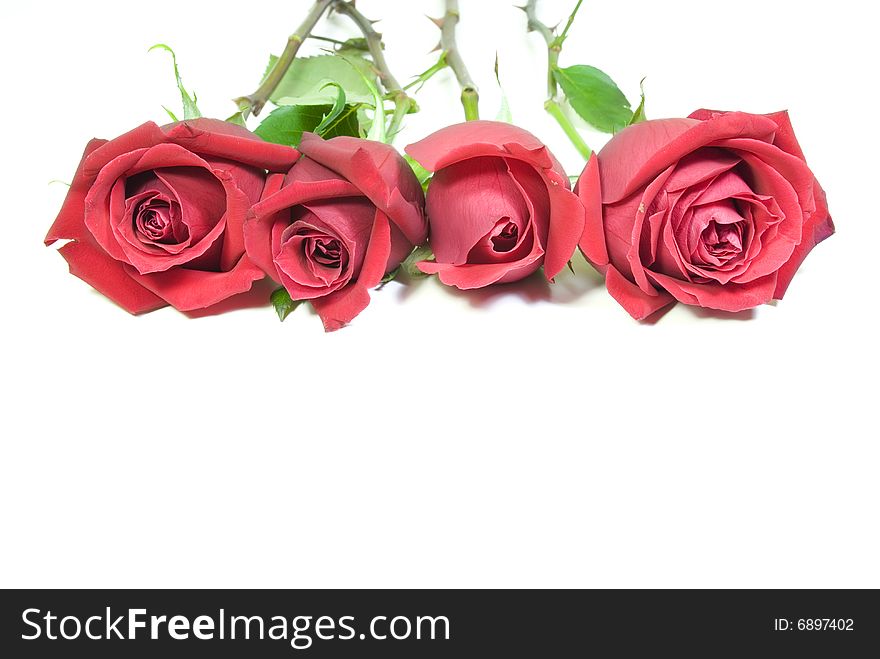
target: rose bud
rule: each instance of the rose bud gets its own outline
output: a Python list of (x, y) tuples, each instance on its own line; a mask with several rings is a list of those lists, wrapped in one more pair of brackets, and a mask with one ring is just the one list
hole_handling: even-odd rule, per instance
[(369, 304), (369, 289), (377, 286), (387, 272), (392, 270), (426, 239), (427, 231), (422, 188), (409, 165), (393, 147), (382, 143), (344, 136), (326, 140), (306, 132), (298, 146), (304, 157), (286, 174), (270, 176), (261, 202), (254, 207), (245, 225), (245, 243), (249, 255), (270, 277), (283, 286), (294, 300), (308, 300), (321, 318), (327, 331), (336, 330), (348, 323)]
[(417, 266), (425, 273), (438, 273), (442, 283), (464, 289), (517, 281), (534, 272), (543, 264), (546, 278), (550, 280), (564, 268), (575, 250), (583, 228), (585, 209), (570, 189), (569, 181), (562, 167), (545, 146), (527, 131), (505, 123), (489, 121), (470, 121), (445, 128), (406, 148), (406, 152), (434, 174), (427, 192), (427, 211), (430, 223), (430, 244), (436, 260), (419, 262)]
[(797, 269), (813, 247), (834, 232), (824, 193), (806, 162), (786, 112), (764, 115), (699, 111), (687, 118), (649, 121), (631, 126), (617, 135), (588, 163), (575, 188), (587, 208), (587, 223), (580, 245), (587, 258), (605, 275), (608, 292), (636, 319), (642, 319), (676, 301), (734, 313), (783, 297)]
[(149, 122), (113, 140), (92, 140), (87, 147), (62, 208), (45, 240), (47, 245), (62, 239), (71, 240), (58, 250), (68, 262), (71, 272), (133, 314), (151, 311), (169, 304), (182, 311), (206, 308), (248, 289), (265, 274), (245, 256), (242, 228), (248, 208), (259, 199), (265, 182), (265, 171), (287, 171), (299, 154), (292, 148), (266, 143), (242, 127), (213, 119), (196, 119), (163, 126)]

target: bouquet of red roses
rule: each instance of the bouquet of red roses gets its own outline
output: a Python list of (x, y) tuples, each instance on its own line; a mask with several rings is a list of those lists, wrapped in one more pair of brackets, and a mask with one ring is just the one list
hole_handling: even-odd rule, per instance
[[(181, 311), (234, 307), (265, 277), (276, 283), (268, 300), (282, 320), (303, 301), (310, 302), (328, 331), (344, 327), (370, 303), (370, 291), (399, 276), (407, 282), (432, 274), (445, 284), (465, 290), (515, 282), (540, 270), (551, 283), (578, 250), (604, 276), (608, 292), (637, 320), (647, 319), (676, 302), (736, 313), (781, 298), (812, 247), (834, 232), (824, 193), (807, 164), (786, 111), (763, 115), (699, 110), (684, 118), (647, 120), (644, 94), (635, 108), (606, 73), (587, 64), (562, 67), (558, 61), (581, 1), (560, 30), (550, 28), (538, 19), (535, 0), (523, 7), (528, 30), (538, 33), (547, 45), (548, 88), (544, 106), (585, 159), (580, 177), (570, 177), (537, 136), (504, 120), (479, 120), (479, 95), (457, 46), (458, 2), (449, 0), (445, 17), (436, 21), (442, 35), (437, 63), (404, 87), (394, 76), (384, 54), (382, 38), (351, 0), (317, 0), (279, 57), (272, 57), (257, 91), (236, 99), (237, 111), (225, 120), (204, 118), (173, 64), (184, 113), (163, 127), (149, 121), (112, 140), (92, 140), (87, 146), (66, 200), (45, 241), (65, 241), (59, 250), (73, 273), (133, 314), (170, 305)], [(399, 152), (392, 144), (408, 114), (419, 110), (412, 90), (448, 66), (459, 80), (465, 122), (443, 127)], [(299, 57), (300, 48), (329, 11), (350, 19), (356, 35), (318, 56)], [(593, 153), (570, 118), (572, 113), (612, 137), (601, 151)], [(270, 103), (275, 107), (251, 132), (248, 128)]]

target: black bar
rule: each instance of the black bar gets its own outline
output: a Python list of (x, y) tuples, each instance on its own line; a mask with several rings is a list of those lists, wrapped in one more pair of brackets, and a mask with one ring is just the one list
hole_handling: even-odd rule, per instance
[[(627, 657), (809, 656), (840, 657), (877, 656), (880, 651), (880, 596), (873, 590), (278, 590), (0, 590), (0, 657), (41, 658), (81, 656), (93, 658), (158, 657), (164, 659), (206, 657), (544, 657), (618, 656)], [(131, 619), (145, 627), (134, 627), (134, 640), (127, 639)], [(112, 636), (108, 641), (86, 639), (86, 631), (95, 636)], [(184, 616), (173, 623), (176, 640), (167, 624), (173, 616)], [(76, 639), (61, 639), (61, 621), (66, 617), (63, 633)], [(253, 618), (246, 624), (241, 620), (231, 621), (234, 616)], [(247, 625), (251, 639), (243, 638)], [(296, 649), (290, 645), (296, 632)]]

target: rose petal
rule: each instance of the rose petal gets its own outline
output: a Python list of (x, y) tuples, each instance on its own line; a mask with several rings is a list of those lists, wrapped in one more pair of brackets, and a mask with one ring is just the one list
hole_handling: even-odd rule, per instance
[(93, 180), (84, 173), (85, 163), (90, 155), (105, 144), (106, 140), (92, 139), (86, 147), (60, 211), (44, 240), (47, 247), (60, 239), (83, 240), (90, 235), (84, 224), (85, 200)]
[(139, 314), (149, 312), (167, 306), (167, 302), (142, 286), (127, 274), (123, 264), (111, 258), (91, 239), (83, 239), (70, 242), (60, 248), (59, 252), (68, 263), (71, 273), (89, 284), (98, 291), (132, 314)]
[(642, 122), (626, 128), (609, 141), (599, 154), (600, 172), (603, 202), (609, 204), (619, 202), (647, 184), (659, 173), (695, 150), (727, 138), (747, 137), (771, 143), (776, 130), (776, 124), (768, 118), (744, 113), (730, 113), (703, 122), (691, 119), (665, 119)]
[(427, 274), (438, 274), (440, 279), (444, 284), (464, 290), (484, 287), (493, 284), (510, 283), (521, 279), (537, 271), (541, 265), (544, 252), (540, 245), (539, 241), (534, 238), (534, 228), (530, 227), (532, 249), (527, 256), (510, 263), (505, 262), (499, 263), (473, 264), (467, 263), (460, 265), (430, 261), (423, 261), (416, 264), (419, 270)]
[[(552, 156), (547, 148), (534, 135), (523, 129), (508, 123), (481, 120), (465, 122), (446, 127), (437, 131), (420, 141), (406, 146), (405, 151), (429, 171), (436, 172), (455, 163), (468, 159), (485, 156), (515, 156), (539, 168), (555, 168), (560, 174), (564, 174), (564, 170)], [(516, 154), (506, 147), (509, 145), (516, 148)]]
[(366, 286), (359, 282), (355, 282), (340, 290), (311, 301), (313, 307), (320, 317), (327, 332), (338, 330), (350, 322), (369, 305), (370, 297)]
[(156, 175), (169, 189), (180, 205), (182, 213), (181, 221), (188, 227), (192, 243), (196, 243), (206, 236), (222, 218), (226, 208), (226, 197), (223, 187), (209, 169), (196, 167), (167, 167), (154, 170)]
[(94, 177), (110, 162), (133, 151), (141, 150), (166, 142), (166, 136), (154, 122), (147, 122), (110, 141), (105, 142), (103, 146), (97, 149), (86, 158), (84, 165), (85, 176)]
[(584, 230), (578, 244), (585, 257), (595, 266), (600, 266), (608, 263), (608, 257), (602, 220), (602, 209), (601, 188), (598, 159), (594, 153), (590, 158), (577, 183), (575, 190), (585, 209), (585, 215)]
[(816, 182), (815, 196), (817, 209), (815, 212), (806, 214), (802, 234), (802, 240), (797, 246), (788, 262), (779, 269), (778, 274), (777, 286), (772, 296), (776, 299), (782, 299), (786, 292), (796, 272), (813, 247), (834, 233), (835, 229), (832, 219), (828, 214), (827, 202), (824, 190)]
[(304, 133), (299, 149), (310, 158), (337, 173), (357, 187), (376, 207), (380, 208), (414, 245), (422, 244), (426, 238), (428, 229), (423, 210), (424, 196), (421, 186), (411, 168), (394, 148), (382, 143), (345, 136), (325, 140), (310, 133)]
[(125, 270), (130, 277), (180, 311), (190, 311), (207, 308), (234, 295), (248, 291), (254, 283), (265, 276), (262, 270), (254, 264), (244, 255), (233, 268), (226, 272), (213, 272), (176, 268), (166, 271), (141, 275), (133, 267), (126, 265)]
[(378, 286), (387, 271), (391, 248), (391, 228), (389, 220), (383, 211), (377, 208), (366, 254), (358, 276), (357, 281), (368, 289)]
[[(283, 221), (290, 218), (286, 207), (275, 211), (257, 215), (253, 206), (248, 212), (243, 227), (243, 238), (248, 257), (267, 274), (277, 281), (277, 275), (272, 255), (271, 238), (272, 227), (276, 221)], [(280, 189), (284, 182), (284, 174), (270, 174), (266, 181), (263, 196), (267, 198), (272, 196)]]
[(299, 158), (299, 152), (292, 147), (265, 142), (259, 137), (245, 128), (225, 121), (206, 118), (200, 118), (163, 126), (161, 130), (166, 141), (177, 144), (204, 157), (210, 156), (227, 159), (239, 163), (272, 172), (287, 172)]
[(606, 287), (610, 295), (636, 320), (642, 320), (663, 308), (675, 302), (672, 296), (661, 290), (653, 294), (647, 293), (623, 276), (612, 264), (605, 269), (606, 281)]
[(437, 172), (429, 187), (427, 198), (427, 210), (431, 225), (431, 245), (437, 262), (458, 265), (466, 263), (471, 250), (494, 226), (502, 218), (506, 218), (519, 228), (520, 233), (524, 234), (530, 223), (530, 213), (519, 187), (514, 181), (504, 160), (500, 158), (472, 158), (442, 169)]
[(552, 280), (566, 265), (573, 256), (583, 232), (585, 221), (585, 209), (579, 198), (567, 188), (568, 180), (559, 180), (555, 171), (549, 170), (546, 174), (548, 178), (548, 188), (551, 212), (549, 233), (544, 262), (544, 271), (547, 279)]
[(649, 271), (648, 276), (657, 284), (678, 300), (684, 303), (723, 311), (734, 312), (749, 309), (771, 301), (776, 285), (776, 273), (744, 284), (721, 285), (717, 283), (703, 284), (683, 281), (666, 275)]

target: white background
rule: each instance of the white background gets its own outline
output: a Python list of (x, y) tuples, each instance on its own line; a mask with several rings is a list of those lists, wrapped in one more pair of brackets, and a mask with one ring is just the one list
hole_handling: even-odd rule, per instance
[[(145, 52), (159, 40), (176, 48), (186, 85), (197, 90), (204, 113), (225, 117), (234, 109), (228, 98), (252, 91), (271, 52), (278, 52), (310, 3), (279, 1), (196, 3), (156, 0), (150, 3), (5, 3), (0, 11), (2, 78), (0, 177), (3, 204), (2, 297), (2, 456), (0, 460), (0, 586), (380, 587), (851, 587), (880, 586), (877, 421), (877, 155), (876, 6), (860, 1), (739, 0), (735, 5), (683, 0), (584, 3), (560, 63), (590, 63), (609, 72), (633, 100), (645, 75), (649, 117), (682, 116), (699, 107), (767, 112), (788, 108), (809, 161), (826, 190), (839, 232), (811, 253), (783, 302), (731, 318), (677, 307), (654, 326), (638, 325), (613, 301), (582, 259), (551, 288), (534, 278), (518, 285), (464, 294), (427, 281), (409, 289), (391, 283), (349, 328), (326, 336), (317, 317), (303, 306), (282, 325), (269, 307), (192, 320), (169, 309), (135, 319), (68, 274), (62, 258), (41, 244), (67, 189), (50, 179), (70, 180), (87, 138), (115, 136), (148, 119), (165, 122), (160, 105), (179, 106), (167, 54)], [(574, 175), (584, 164), (544, 109), (546, 49), (510, 2), (462, 0), (461, 47), (482, 92), (482, 116), (493, 119), (500, 101), (492, 70), (496, 49), (515, 121), (544, 140)], [(442, 2), (358, 0), (363, 13), (383, 20), (389, 63), (402, 81), (429, 67), (438, 33), (424, 15), (440, 15)], [(452, 74), (444, 71), (417, 96), (423, 111), (408, 119), (399, 147), (462, 117)], [(539, 13), (551, 24), (566, 16), (573, 2), (543, 1)], [(331, 37), (354, 34), (340, 16), (319, 29)]]

